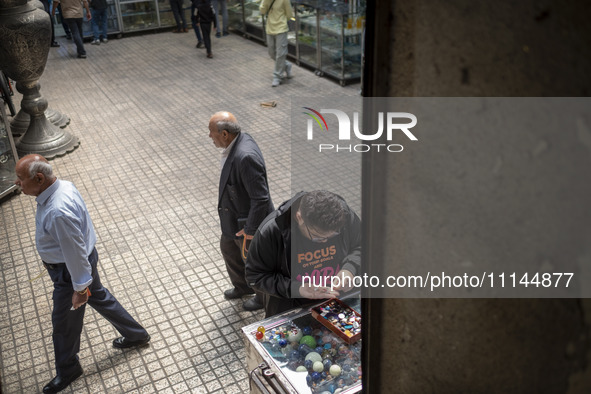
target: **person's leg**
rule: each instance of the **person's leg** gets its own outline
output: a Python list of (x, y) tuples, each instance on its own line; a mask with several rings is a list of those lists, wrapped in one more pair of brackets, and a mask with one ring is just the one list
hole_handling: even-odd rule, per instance
[(101, 28), (102, 32), (103, 41), (107, 43), (108, 27), (108, 8), (102, 10)]
[[(77, 52), (79, 56), (86, 55), (82, 40), (82, 18), (65, 18), (64, 20), (70, 29), (74, 43), (76, 44)], [(80, 29), (78, 26), (78, 20), (80, 23)]]
[[(211, 42), (210, 34), (211, 30), (211, 22), (207, 23), (206, 23), (201, 22), (200, 24), (203, 37), (203, 39), (207, 53), (208, 56), (212, 55)], [(223, 249), (222, 252), (223, 254)]]
[(282, 79), (282, 75), (286, 68), (286, 61), (288, 50), (288, 43), (287, 32), (281, 33), (276, 36), (275, 60), (275, 64), (274, 77), (280, 80)]
[(61, 7), (61, 3), (58, 4), (59, 19), (62, 26), (67, 39), (72, 39), (71, 32), (68, 26), (64, 21), (63, 13)]
[(181, 32), (182, 30), (181, 22), (180, 18), (179, 3), (177, 0), (170, 0), (170, 4), (171, 8), (177, 27), (176, 31), (174, 32)]
[(212, 4), (213, 10), (214, 10), (218, 28), (215, 34), (216, 37), (221, 37), (221, 32), (219, 16), (219, 1), (217, 0), (212, 0)]
[(226, 36), (229, 34), (228, 29), (228, 17), (227, 4), (227, 0), (218, 0), (221, 11), (223, 24), (223, 30), (221, 29), (217, 29), (219, 30), (217, 31), (222, 30), (224, 36)]
[(188, 32), (186, 20), (185, 15), (185, 11), (183, 5), (183, 0), (179, 0), (179, 4), (178, 6), (180, 18), (181, 19), (183, 32)]
[(230, 281), (236, 290), (241, 294), (253, 294), (252, 290), (248, 285), (245, 278), (245, 265), (242, 259), (240, 247), (236, 239), (230, 238), (222, 235), (220, 241), (220, 249), (225, 262)]
[(99, 43), (99, 34), (100, 36), (99, 27), (99, 20), (100, 10), (98, 10), (91, 8), (91, 25), (93, 33), (93, 40), (92, 44), (96, 44)]
[(147, 331), (131, 316), (111, 293), (102, 284), (97, 269), (98, 259), (98, 255), (95, 248), (89, 258), (91, 264), (93, 281), (90, 287), (91, 295), (88, 300), (88, 304), (115, 327), (118, 332), (127, 339), (131, 341), (137, 341), (145, 339), (148, 335)]
[(80, 337), (82, 330), (85, 307), (83, 306), (75, 310), (71, 310), (72, 302), (73, 289), (69, 272), (64, 264), (48, 266), (48, 272), (54, 284), (53, 299), (52, 321), (53, 331), (52, 336), (54, 348), (56, 372), (58, 376), (63, 377), (70, 376), (81, 367), (80, 366), (77, 355), (80, 349)]
[(204, 47), (203, 46), (203, 40), (199, 25), (198, 24), (196, 18), (194, 14), (195, 10), (196, 7), (192, 4), (191, 9), (191, 19), (192, 27), (195, 33), (198, 42), (197, 47), (198, 48)]

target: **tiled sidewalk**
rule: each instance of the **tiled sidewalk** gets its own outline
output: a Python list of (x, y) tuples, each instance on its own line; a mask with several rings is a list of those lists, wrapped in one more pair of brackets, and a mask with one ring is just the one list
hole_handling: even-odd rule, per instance
[[(316, 77), (313, 72), (294, 66), (295, 78), (277, 88), (271, 88), (273, 64), (263, 46), (236, 35), (213, 40), (213, 59), (206, 59), (204, 49), (196, 49), (194, 33), (184, 34), (159, 33), (115, 39), (99, 46), (86, 45), (88, 59), (77, 59), (73, 42), (60, 38), (61, 48), (52, 48), (40, 86), (51, 107), (72, 117), (67, 130), (80, 137), (81, 146), (72, 153), (51, 162), (59, 178), (73, 181), (85, 198), (98, 235), (99, 268), (104, 284), (149, 331), (153, 339), (148, 347), (124, 351), (111, 347), (117, 331), (91, 308), (87, 309), (79, 359), (86, 373), (63, 392), (68, 393), (247, 393), (248, 379), (240, 328), (262, 318), (262, 313), (243, 312), (240, 301), (226, 301), (221, 293), (230, 286), (218, 245), (220, 231), (216, 209), (219, 172), (219, 153), (207, 135), (208, 118), (216, 111), (229, 110), (235, 114), (244, 129), (256, 138), (266, 159), (272, 196), (276, 205), (290, 197), (289, 122), (291, 96), (357, 96), (359, 84), (343, 88), (337, 83)], [(35, 198), (22, 194), (0, 203), (0, 366), (3, 393), (37, 393), (55, 375), (51, 328), (51, 281), (47, 275), (34, 279), (44, 271), (34, 246)], [(262, 108), (259, 102), (277, 100), (276, 108)]]

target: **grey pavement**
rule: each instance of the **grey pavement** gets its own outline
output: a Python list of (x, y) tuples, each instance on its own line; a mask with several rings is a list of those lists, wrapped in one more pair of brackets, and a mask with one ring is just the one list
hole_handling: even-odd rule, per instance
[[(230, 286), (218, 245), (220, 231), (216, 208), (219, 176), (219, 153), (207, 135), (208, 118), (217, 110), (233, 111), (243, 128), (257, 140), (266, 159), (272, 197), (276, 205), (291, 196), (290, 171), (290, 97), (358, 96), (359, 84), (342, 87), (336, 82), (315, 76), (312, 71), (294, 65), (294, 78), (276, 88), (271, 87), (273, 63), (264, 46), (233, 34), (223, 38), (213, 38), (213, 59), (206, 58), (204, 49), (196, 49), (194, 33), (184, 34), (160, 33), (114, 39), (97, 47), (86, 43), (88, 59), (77, 59), (74, 44), (60, 36), (61, 48), (52, 48), (40, 87), (51, 108), (69, 115), (72, 121), (66, 129), (80, 138), (81, 146), (73, 152), (51, 162), (58, 177), (74, 182), (85, 199), (98, 234), (99, 270), (104, 284), (153, 336), (149, 346), (125, 351), (111, 347), (117, 331), (91, 308), (87, 308), (79, 356), (84, 372), (64, 393), (245, 393), (249, 386), (240, 328), (262, 319), (264, 313), (244, 312), (239, 301), (225, 301), (222, 292)], [(44, 269), (35, 250), (35, 198), (21, 194), (0, 203), (0, 369), (3, 393), (37, 393), (55, 374), (51, 330), (52, 284)], [(261, 101), (277, 101), (276, 108), (260, 107)]]

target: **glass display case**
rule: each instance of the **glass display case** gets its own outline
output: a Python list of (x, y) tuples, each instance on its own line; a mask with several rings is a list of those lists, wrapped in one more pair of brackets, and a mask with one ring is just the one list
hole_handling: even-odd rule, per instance
[[(169, 0), (158, 0), (158, 9), (159, 15), (160, 27), (176, 27), (176, 22), (173, 15)], [(187, 25), (187, 30), (192, 30), (191, 15), (191, 1), (185, 0), (183, 4), (183, 8), (185, 16), (185, 20)]]
[(243, 32), (247, 37), (256, 39), (260, 41), (265, 42), (266, 40), (263, 17), (260, 13), (259, 7), (260, 5), (260, 1), (254, 0), (243, 0), (244, 22), (244, 30)]
[[(346, 341), (329, 329), (313, 316), (311, 311), (322, 312), (320, 303), (312, 308), (296, 309), (258, 322), (245, 327), (242, 330), (246, 346), (247, 364), (251, 379), (251, 393), (258, 392), (252, 388), (261, 385), (270, 392), (279, 392), (313, 394), (329, 392), (356, 393), (361, 391), (361, 340), (353, 341)], [(360, 298), (350, 298), (343, 301), (355, 311), (360, 313)], [(256, 380), (256, 372), (264, 368), (264, 378), (273, 377), (275, 381), (266, 383), (264, 379)], [(336, 318), (342, 318), (338, 312)], [(360, 336), (360, 327), (357, 336)]]
[(236, 32), (245, 33), (244, 16), (244, 10), (242, 0), (227, 0), (228, 22), (230, 27)]
[(319, 50), (318, 43), (318, 12), (314, 6), (307, 4), (295, 4), (296, 30), (293, 39), (289, 42), (296, 46), (296, 59), (299, 64), (303, 64), (309, 67), (316, 69), (318, 65)]
[(122, 32), (129, 32), (152, 29), (160, 27), (158, 18), (157, 5), (155, 0), (144, 0), (136, 1), (131, 1), (120, 1), (119, 4), (121, 14), (122, 28)]
[(0, 199), (11, 193), (20, 191), (19, 189), (14, 183), (16, 179), (15, 171), (15, 167), (18, 157), (4, 108), (4, 103), (0, 97)]
[(324, 7), (318, 10), (319, 16), (319, 41), (321, 46), (319, 68), (321, 72), (339, 80), (343, 86), (350, 81), (356, 81), (360, 79), (361, 75), (362, 37), (365, 19), (364, 14), (357, 12), (350, 12), (351, 8), (348, 3), (345, 7)]

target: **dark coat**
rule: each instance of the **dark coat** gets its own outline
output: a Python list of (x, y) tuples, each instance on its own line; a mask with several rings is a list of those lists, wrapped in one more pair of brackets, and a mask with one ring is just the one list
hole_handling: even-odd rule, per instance
[(194, 14), (192, 17), (196, 22), (201, 23), (213, 23), (217, 29), (217, 20), (216, 15), (210, 0), (192, 0), (192, 3), (195, 8)]
[(219, 187), (218, 210), (222, 232), (226, 237), (237, 238), (235, 234), (244, 228), (246, 234), (253, 235), (261, 222), (274, 208), (270, 197), (265, 164), (262, 153), (253, 138), (248, 134), (241, 132), (237, 137), (227, 158), (221, 173)]
[[(301, 286), (291, 275), (291, 232), (292, 208), (297, 211), (301, 198), (306, 192), (300, 192), (291, 199), (282, 203), (280, 207), (265, 218), (259, 227), (250, 245), (246, 263), (246, 279), (250, 287), (271, 296), (266, 306), (267, 317), (299, 306), (322, 301), (299, 298), (299, 294), (291, 294)], [(338, 237), (338, 244), (345, 257), (342, 263), (342, 268), (351, 272), (356, 275), (360, 272), (361, 256), (361, 221), (354, 211), (349, 208), (349, 218)]]

